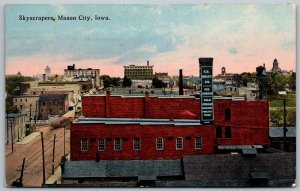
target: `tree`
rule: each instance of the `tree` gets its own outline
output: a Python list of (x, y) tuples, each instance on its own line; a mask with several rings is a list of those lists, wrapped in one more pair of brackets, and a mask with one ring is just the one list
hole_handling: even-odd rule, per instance
[(119, 86), (120, 84), (121, 78), (117, 77), (115, 77), (111, 78), (112, 85), (111, 83), (111, 85), (115, 86)]
[(132, 80), (126, 76), (125, 77), (124, 75), (123, 82), (122, 86), (125, 87), (131, 87), (132, 83)]
[(152, 81), (152, 86), (155, 88), (162, 88), (166, 87), (166, 85), (163, 81), (156, 78), (155, 77)]
[(288, 82), (290, 90), (296, 91), (296, 74), (294, 71), (291, 76), (289, 78)]
[(276, 73), (275, 75), (274, 73), (272, 77), (273, 81), (273, 91), (274, 95), (277, 95), (278, 93), (278, 91), (284, 91), (286, 86), (288, 83), (288, 77), (285, 76), (281, 73)]
[(108, 75), (103, 75), (99, 78), (103, 81), (103, 84), (104, 88), (108, 88), (112, 83), (112, 80), (110, 76)]
[(26, 92), (26, 91), (29, 87), (29, 84), (24, 83), (24, 82), (29, 81), (34, 81), (35, 79), (31, 77), (21, 76), (9, 76), (5, 78), (6, 82), (6, 91), (8, 95), (19, 95)]

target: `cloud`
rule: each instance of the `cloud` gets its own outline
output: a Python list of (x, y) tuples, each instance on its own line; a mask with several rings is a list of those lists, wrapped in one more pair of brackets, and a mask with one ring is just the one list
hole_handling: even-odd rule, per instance
[(229, 48), (228, 51), (230, 54), (237, 54), (238, 52), (237, 48)]

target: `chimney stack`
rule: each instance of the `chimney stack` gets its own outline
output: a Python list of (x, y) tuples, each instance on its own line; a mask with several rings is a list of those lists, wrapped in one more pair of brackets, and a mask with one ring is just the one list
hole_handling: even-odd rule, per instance
[(183, 82), (182, 69), (180, 69), (179, 72), (179, 95), (183, 95)]
[(147, 61), (147, 67), (149, 67), (149, 61)]
[(47, 81), (46, 80), (46, 76), (47, 75), (43, 74), (43, 82)]

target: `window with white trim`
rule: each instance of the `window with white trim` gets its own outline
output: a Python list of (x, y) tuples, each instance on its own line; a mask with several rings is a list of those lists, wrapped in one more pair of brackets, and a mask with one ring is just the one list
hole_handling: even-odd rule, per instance
[(176, 150), (182, 150), (183, 148), (183, 138), (179, 137), (176, 139)]
[(81, 142), (81, 151), (88, 151), (88, 139), (82, 139)]
[(195, 140), (195, 148), (196, 150), (200, 150), (202, 147), (202, 138), (200, 137), (196, 137)]
[(140, 138), (134, 138), (133, 141), (133, 149), (136, 150), (141, 150), (141, 143)]
[(163, 150), (164, 148), (163, 142), (163, 138), (161, 137), (160, 137), (156, 139), (156, 149), (159, 150)]
[(122, 149), (122, 140), (120, 138), (116, 138), (114, 141), (114, 147), (115, 151), (121, 151)]
[(105, 139), (99, 139), (98, 144), (98, 150), (101, 151), (105, 151)]

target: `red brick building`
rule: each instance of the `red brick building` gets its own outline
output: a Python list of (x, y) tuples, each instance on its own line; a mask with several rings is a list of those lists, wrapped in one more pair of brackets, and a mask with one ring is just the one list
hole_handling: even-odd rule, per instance
[(246, 146), (257, 145), (268, 147), (269, 143), (269, 104), (267, 100), (251, 101), (239, 100), (241, 99), (214, 97), (214, 125), (201, 125), (199, 120), (200, 116), (200, 107), (199, 98), (188, 96), (167, 97), (143, 96), (113, 96), (109, 94), (103, 95), (84, 96), (82, 102), (83, 114), (85, 118), (73, 122), (71, 126), (71, 160), (94, 160), (98, 158), (108, 160), (128, 160), (139, 159), (143, 160), (164, 159), (181, 159), (185, 155), (215, 154), (218, 146), (224, 146), (228, 145), (237, 146)]

